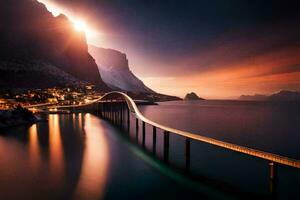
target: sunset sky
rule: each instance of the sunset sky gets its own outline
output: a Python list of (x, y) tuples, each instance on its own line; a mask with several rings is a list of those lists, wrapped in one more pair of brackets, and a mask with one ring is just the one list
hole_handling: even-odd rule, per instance
[(157, 92), (175, 95), (184, 96), (187, 92), (194, 91), (200, 96), (207, 98), (234, 98), (242, 94), (273, 93), (282, 90), (300, 90), (300, 13), (297, 1), (287, 1), (279, 0), (268, 1), (254, 0), (250, 1), (230, 0), (193, 1), (189, 0), (176, 1), (168, 0), (163, 1), (157, 0), (133, 0), (129, 1), (115, 0), (39, 0), (47, 5), (48, 9), (55, 15), (62, 13), (66, 14), (73, 22), (85, 27), (88, 43), (102, 47), (116, 49), (127, 54), (131, 70), (148, 86)]

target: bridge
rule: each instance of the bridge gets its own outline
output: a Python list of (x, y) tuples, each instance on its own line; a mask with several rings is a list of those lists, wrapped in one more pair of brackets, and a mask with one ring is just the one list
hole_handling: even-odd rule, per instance
[[(167, 167), (173, 167), (169, 165), (170, 139), (170, 135), (174, 134), (180, 137), (184, 140), (184, 160), (184, 169), (180, 172), (187, 176), (192, 176), (191, 171), (191, 142), (196, 143), (205, 143), (217, 148), (221, 148), (227, 151), (235, 152), (246, 156), (250, 159), (260, 159), (265, 161), (269, 169), (269, 190), (272, 195), (276, 192), (278, 180), (278, 167), (289, 167), (299, 169), (300, 167), (300, 161), (294, 159), (279, 155), (239, 145), (218, 140), (209, 137), (201, 136), (202, 135), (180, 130), (160, 124), (149, 119), (140, 112), (134, 100), (124, 93), (116, 91), (107, 93), (101, 97), (85, 104), (79, 105), (58, 106), (52, 105), (46, 108), (51, 109), (65, 109), (73, 111), (78, 110), (82, 110), (92, 112), (104, 119), (107, 120), (124, 131), (126, 136), (135, 143), (139, 144), (139, 125), (142, 125), (141, 129), (142, 139), (140, 144), (142, 149), (153, 156), (158, 158), (157, 151), (157, 135), (159, 134), (158, 129), (162, 135), (163, 133), (163, 147), (162, 158), (160, 158)], [(146, 134), (150, 135), (152, 140), (152, 146), (151, 150), (145, 148), (146, 140)], [(135, 130), (135, 138), (130, 138), (130, 128), (132, 125)], [(152, 127), (152, 132), (146, 132), (146, 125)]]

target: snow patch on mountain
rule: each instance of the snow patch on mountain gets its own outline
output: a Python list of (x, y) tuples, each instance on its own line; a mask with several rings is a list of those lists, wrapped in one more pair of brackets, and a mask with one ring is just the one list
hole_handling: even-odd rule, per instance
[(119, 88), (126, 91), (134, 92), (153, 93), (153, 91), (144, 85), (144, 83), (135, 76), (130, 70), (126, 70), (114, 69), (114, 68), (110, 66), (106, 66), (99, 64), (99, 70), (102, 78), (105, 83), (110, 87), (114, 89), (118, 89)]
[(149, 88), (139, 79), (135, 76), (129, 68), (128, 60), (125, 54), (113, 49), (107, 49), (93, 46), (89, 45), (89, 52), (95, 59), (99, 69), (101, 77), (106, 84), (110, 87), (114, 89), (120, 89), (126, 91), (138, 93), (156, 93)]

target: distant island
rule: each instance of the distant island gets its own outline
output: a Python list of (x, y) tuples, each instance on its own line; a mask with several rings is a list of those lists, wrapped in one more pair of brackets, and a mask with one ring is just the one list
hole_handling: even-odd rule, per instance
[(191, 93), (187, 93), (184, 98), (184, 100), (206, 100), (202, 98), (197, 95), (196, 93), (192, 92)]
[(268, 96), (267, 95), (259, 94), (255, 94), (253, 95), (242, 95), (238, 98), (239, 100), (250, 101), (267, 101)]
[(252, 101), (300, 101), (300, 92), (296, 91), (289, 91), (283, 90), (279, 92), (269, 95), (258, 94), (252, 95), (241, 95), (239, 98), (239, 100)]

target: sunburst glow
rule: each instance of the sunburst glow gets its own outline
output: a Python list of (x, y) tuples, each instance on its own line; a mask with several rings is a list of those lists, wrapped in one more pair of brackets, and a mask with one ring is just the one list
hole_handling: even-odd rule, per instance
[(79, 20), (77, 21), (75, 21), (73, 22), (75, 30), (80, 31), (88, 32), (87, 31), (87, 25), (85, 21)]
[(47, 10), (53, 14), (53, 16), (57, 16), (61, 14), (63, 14), (69, 18), (69, 19), (73, 24), (73, 26), (75, 30), (80, 32), (84, 32), (86, 36), (87, 43), (96, 45), (97, 43), (99, 47), (100, 42), (101, 43), (103, 44), (103, 33), (99, 30), (92, 26), (93, 23), (90, 21), (86, 21), (86, 19), (81, 18), (77, 16), (73, 13), (66, 9), (61, 6), (57, 5), (54, 1), (48, 0), (36, 0), (41, 3), (42, 3), (46, 6)]

